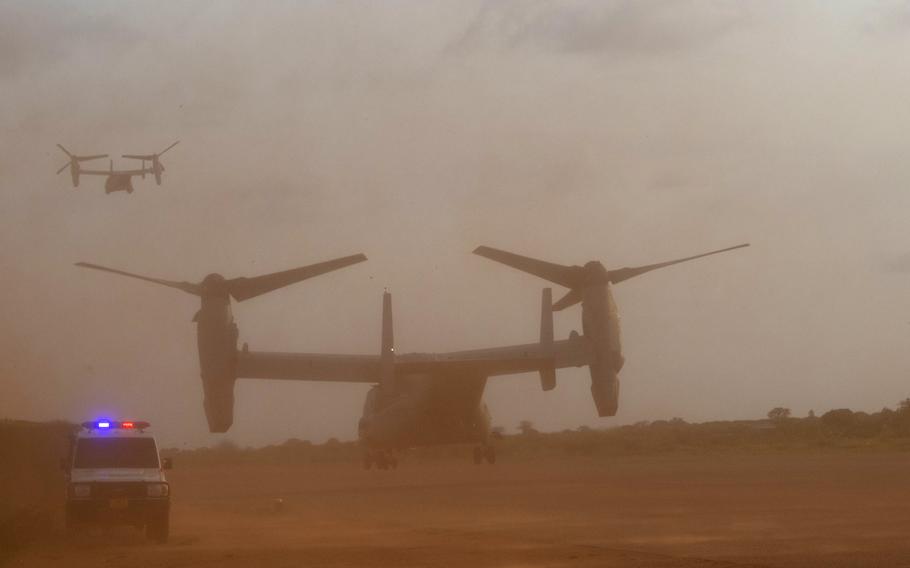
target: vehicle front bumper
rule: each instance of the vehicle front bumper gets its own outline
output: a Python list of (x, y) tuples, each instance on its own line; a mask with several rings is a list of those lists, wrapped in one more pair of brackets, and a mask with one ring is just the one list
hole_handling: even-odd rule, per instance
[(169, 514), (170, 503), (169, 498), (115, 499), (68, 499), (66, 505), (67, 516), (69, 520), (82, 523), (94, 523), (109, 524), (121, 522), (129, 524), (144, 524), (150, 520), (160, 518)]
[(150, 497), (146, 495), (146, 485), (142, 483), (92, 483), (91, 495), (87, 497), (76, 497), (70, 489), (66, 502), (66, 514), (68, 522), (81, 523), (105, 523), (109, 524), (120, 523), (142, 525), (153, 519), (158, 519), (169, 514), (170, 496)]

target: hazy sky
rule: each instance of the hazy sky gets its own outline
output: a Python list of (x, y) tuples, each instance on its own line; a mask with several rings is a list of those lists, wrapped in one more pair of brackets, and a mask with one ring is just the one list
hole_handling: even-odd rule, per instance
[[(151, 421), (168, 444), (208, 445), (222, 438), (206, 432), (192, 318), (199, 302), (182, 292), (72, 267), (80, 259), (164, 278), (198, 280), (210, 272), (246, 277), (363, 251), (369, 262), (235, 306), (242, 340), (259, 350), (378, 353), (382, 288), (393, 291), (398, 351), (441, 351), (534, 341), (538, 334), (540, 281), (469, 254), (479, 243), (569, 264), (598, 258), (610, 267), (649, 263), (750, 241), (752, 248), (647, 275), (617, 286), (626, 354), (619, 416), (597, 419), (586, 369), (561, 371), (556, 391), (541, 393), (536, 374), (491, 379), (486, 398), (496, 423), (511, 429), (524, 418), (547, 430), (680, 417), (693, 421), (758, 417), (780, 404), (800, 415), (840, 407), (874, 411), (910, 395), (910, 146), (910, 2), (465, 1), (413, 2), (0, 2), (0, 292), (0, 417), (82, 421), (100, 413)], [(242, 444), (354, 436), (366, 386), (240, 380), (234, 427), (226, 437)], [(66, 161), (56, 142), (80, 153), (142, 153), (160, 150), (177, 138), (183, 142), (166, 156), (165, 183), (136, 180), (136, 193), (104, 195), (102, 178), (84, 178), (78, 190), (53, 172)], [(557, 315), (558, 336), (580, 327), (578, 307)]]

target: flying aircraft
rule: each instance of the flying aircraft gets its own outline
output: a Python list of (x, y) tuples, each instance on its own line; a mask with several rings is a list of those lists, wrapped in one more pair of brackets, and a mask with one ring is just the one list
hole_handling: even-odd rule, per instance
[[(139, 175), (144, 179), (146, 174), (154, 174), (157, 185), (161, 185), (162, 173), (166, 170), (159, 157), (178, 144), (178, 140), (160, 152), (152, 154), (140, 155), (133, 155), (125, 154), (121, 157), (132, 159), (137, 159), (142, 161), (140, 169), (124, 170), (114, 170), (112, 160), (109, 170), (98, 170), (82, 169), (81, 162), (108, 157), (109, 154), (84, 156), (78, 156), (71, 153), (60, 144), (56, 145), (69, 157), (69, 161), (56, 171), (59, 176), (69, 166), (73, 187), (79, 187), (80, 175), (93, 175), (106, 176), (105, 187), (106, 194), (119, 191), (133, 192), (132, 177)], [(146, 162), (151, 162), (150, 167), (146, 168)]]
[[(562, 266), (483, 246), (473, 252), (569, 288), (569, 293), (554, 305), (550, 288), (542, 290), (539, 342), (458, 352), (398, 354), (394, 345), (391, 293), (383, 293), (380, 351), (378, 355), (290, 353), (250, 351), (246, 343), (238, 350), (238, 329), (231, 314), (231, 296), (239, 302), (366, 259), (362, 254), (261, 277), (228, 279), (212, 273), (199, 284), (156, 279), (84, 262), (77, 266), (110, 272), (174, 288), (201, 297), (201, 307), (195, 316), (205, 412), (210, 432), (226, 432), (233, 424), (234, 386), (237, 379), (265, 379), (370, 383), (357, 431), (364, 450), (364, 467), (395, 468), (399, 451), (415, 446), (462, 443), (474, 445), (474, 463), (496, 463), (495, 449), (491, 442), (491, 418), (482, 398), (487, 379), (502, 375), (537, 372), (543, 391), (555, 389), (557, 368), (589, 366), (592, 396), (599, 416), (614, 416), (618, 409), (619, 385), (618, 374), (623, 364), (618, 314), (610, 286), (652, 270), (747, 246), (742, 245), (652, 265), (608, 270), (597, 260), (580, 266)], [(553, 313), (577, 303), (581, 303), (583, 335), (573, 331), (566, 340), (554, 340)]]

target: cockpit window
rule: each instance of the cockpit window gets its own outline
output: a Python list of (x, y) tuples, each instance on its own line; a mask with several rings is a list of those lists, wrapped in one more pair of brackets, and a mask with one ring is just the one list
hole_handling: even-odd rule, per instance
[(99, 468), (159, 468), (159, 463), (154, 438), (83, 438), (78, 441), (73, 467), (90, 469)]

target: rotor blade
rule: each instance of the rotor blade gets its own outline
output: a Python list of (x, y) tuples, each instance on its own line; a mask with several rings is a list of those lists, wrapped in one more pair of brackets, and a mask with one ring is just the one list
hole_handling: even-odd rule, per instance
[(104, 154), (102, 155), (80, 156), (74, 156), (72, 157), (78, 161), (83, 161), (99, 159), (101, 158), (108, 157), (108, 154)]
[(582, 298), (581, 292), (577, 289), (572, 289), (558, 301), (552, 305), (552, 311), (561, 311), (578, 303), (581, 302)]
[(70, 166), (70, 165), (69, 161), (68, 163), (64, 164), (61, 168), (57, 170), (56, 174), (58, 174), (58, 175)]
[(172, 281), (147, 277), (123, 271), (89, 263), (82, 262), (78, 262), (74, 264), (77, 266), (108, 272), (142, 280), (170, 287), (175, 288), (194, 295), (201, 296), (201, 286), (192, 283)]
[(175, 146), (181, 141), (177, 140), (169, 146), (157, 154), (159, 157)]
[(58, 142), (57, 147), (58, 147), (68, 156), (72, 158), (73, 156), (71, 153), (60, 144)]
[(481, 246), (472, 251), (476, 254), (555, 283), (570, 288), (574, 288), (581, 285), (584, 275), (583, 269), (576, 266), (564, 266), (515, 254), (485, 246)]
[(654, 270), (665, 267), (689, 261), (720, 253), (751, 246), (747, 243), (697, 255), (665, 262), (637, 267), (628, 267), (608, 271), (610, 282), (615, 284)]
[(248, 278), (244, 277), (231, 279), (226, 281), (229, 293), (238, 301), (243, 301), (313, 277), (317, 276), (367, 260), (366, 255), (358, 254), (303, 267), (256, 277)]
[(156, 154), (134, 155), (129, 155), (125, 154), (120, 157), (132, 159), (151, 160), (155, 159), (156, 156), (159, 157), (172, 148), (181, 142), (178, 140), (166, 148), (162, 151)]

